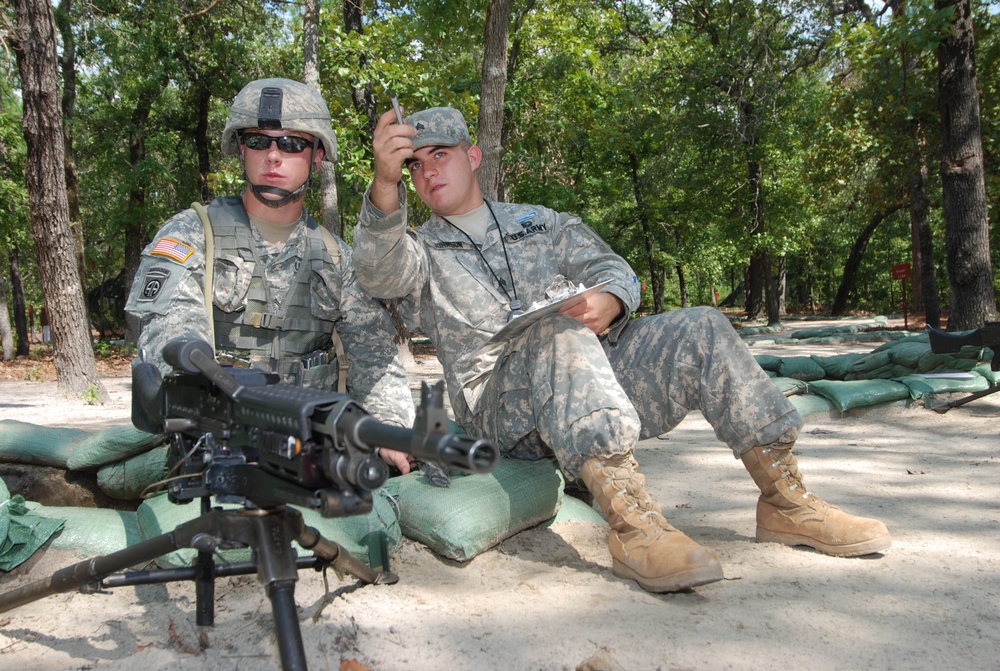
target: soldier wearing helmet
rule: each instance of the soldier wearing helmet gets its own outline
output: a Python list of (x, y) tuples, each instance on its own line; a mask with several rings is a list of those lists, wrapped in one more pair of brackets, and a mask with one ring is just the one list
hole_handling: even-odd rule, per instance
[[(304, 84), (286, 79), (266, 79), (253, 82), (245, 87), (234, 100), (229, 120), (223, 132), (222, 151), (224, 156), (239, 156), (246, 169), (245, 147), (270, 151), (276, 142), (282, 151), (304, 152), (306, 148), (311, 148), (311, 170), (309, 176), (296, 188), (290, 191), (266, 182), (255, 182), (245, 173), (250, 192), (267, 207), (278, 208), (301, 198), (312, 183), (312, 173), (318, 171), (321, 159), (336, 163), (337, 149), (335, 135), (330, 124), (330, 114), (324, 101), (318, 91)], [(295, 131), (288, 136), (271, 131)], [(272, 141), (264, 137), (280, 138)]]
[[(406, 374), (393, 341), (394, 327), (384, 308), (361, 289), (355, 278), (349, 245), (323, 228), (304, 209), (303, 196), (322, 160), (336, 161), (336, 140), (326, 103), (316, 89), (289, 79), (265, 79), (251, 82), (235, 97), (222, 137), (223, 155), (240, 157), (247, 185), (240, 195), (217, 198), (205, 208), (198, 202), (167, 220), (146, 248), (126, 306), (127, 311), (141, 320), (140, 349), (165, 372), (170, 372), (161, 355), (164, 344), (177, 337), (197, 338), (212, 343), (220, 362), (278, 373), (284, 382), (347, 392), (381, 421), (409, 428), (415, 415)], [(382, 449), (383, 459), (405, 473), (413, 466), (412, 456)]]

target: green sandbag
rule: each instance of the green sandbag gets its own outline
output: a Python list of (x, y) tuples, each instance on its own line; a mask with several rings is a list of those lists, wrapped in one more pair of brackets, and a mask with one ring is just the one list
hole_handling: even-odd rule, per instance
[(21, 494), (11, 497), (6, 484), (0, 478), (0, 571), (10, 571), (28, 559), (54, 534), (64, 525), (61, 520), (44, 518), (31, 511)]
[(164, 445), (114, 463), (100, 469), (97, 474), (97, 482), (100, 489), (107, 495), (120, 500), (140, 500), (145, 489), (165, 477), (168, 471), (168, 459), (169, 445)]
[(15, 420), (0, 420), (0, 462), (48, 466), (66, 468), (67, 460), (78, 443), (90, 436), (88, 432), (76, 429), (46, 427)]
[(973, 370), (973, 371), (986, 379), (991, 386), (996, 386), (1000, 380), (1000, 371), (992, 371), (990, 363), (979, 363)]
[[(368, 514), (336, 518), (324, 518), (316, 511), (293, 506), (302, 513), (305, 524), (316, 528), (322, 536), (339, 544), (353, 556), (369, 566), (379, 565), (371, 559), (397, 547), (401, 539), (401, 534), (393, 506), (384, 493), (377, 491), (373, 493), (373, 509)], [(139, 526), (143, 541), (171, 531), (181, 524), (197, 518), (200, 514), (200, 502), (196, 500), (183, 504), (171, 503), (165, 493), (148, 498), (139, 506), (138, 513)], [(162, 566), (190, 566), (196, 554), (196, 550), (184, 548), (163, 556), (156, 561)], [(220, 550), (222, 557), (229, 562), (245, 562), (251, 560), (251, 550), (246, 548)], [(243, 509), (241, 504), (213, 504), (226, 510)], [(297, 553), (302, 556), (309, 556), (311, 552), (303, 550), (296, 545)]]
[(823, 368), (818, 364), (809, 356), (782, 357), (778, 370), (780, 376), (807, 381), (820, 380), (824, 378), (826, 374)]
[(873, 352), (882, 352), (896, 347), (901, 344), (910, 343), (924, 343), (929, 345), (929, 337), (924, 333), (920, 334), (904, 336), (893, 341), (888, 342), (874, 349)]
[(29, 507), (36, 513), (44, 518), (63, 520), (65, 523), (61, 532), (54, 537), (51, 543), (51, 548), (71, 551), (83, 557), (107, 555), (143, 541), (138, 523), (137, 513), (133, 511), (115, 510), (100, 508), (57, 506), (46, 506), (35, 503), (28, 503)]
[(779, 389), (786, 397), (798, 394), (806, 393), (809, 384), (805, 381), (786, 377), (775, 377), (771, 379)]
[(587, 504), (583, 501), (573, 496), (565, 495), (563, 499), (557, 514), (547, 522), (545, 524), (546, 527), (567, 522), (583, 521), (606, 527), (608, 526), (606, 519), (593, 507)]
[(866, 407), (897, 400), (909, 398), (909, 388), (905, 385), (894, 381), (878, 379), (879, 380), (856, 380), (850, 381), (828, 380), (820, 380), (810, 383), (809, 388), (810, 392), (828, 399), (842, 412), (861, 407)]
[(164, 444), (166, 437), (161, 434), (151, 434), (137, 429), (130, 424), (108, 428), (87, 438), (75, 445), (66, 463), (67, 468), (76, 471), (96, 470), (103, 466), (123, 460)]
[(989, 383), (983, 376), (976, 374), (971, 374), (967, 377), (955, 378), (949, 378), (928, 377), (918, 374), (901, 377), (898, 381), (905, 384), (909, 390), (911, 399), (919, 399), (941, 393), (975, 393), (989, 388)]
[(834, 406), (831, 401), (823, 397), (812, 394), (791, 396), (789, 400), (802, 417), (806, 417), (812, 415), (820, 415), (829, 416), (834, 410)]
[(791, 334), (793, 338), (799, 340), (818, 338), (831, 338), (839, 335), (854, 334), (868, 329), (875, 328), (874, 324), (846, 324), (827, 327), (800, 329)]
[(848, 368), (864, 355), (857, 353), (848, 353), (848, 354), (828, 356), (824, 357), (813, 355), (811, 357), (816, 363), (822, 367), (825, 372), (825, 379), (843, 380), (847, 374)]
[[(918, 363), (923, 355), (930, 353), (930, 347), (928, 342), (911, 341), (898, 343), (893, 347), (886, 350), (895, 364), (902, 366), (914, 371), (918, 370)], [(942, 357), (943, 360), (950, 358), (948, 355), (936, 355)]]
[(754, 358), (764, 371), (769, 371), (777, 373), (781, 362), (779, 357), (772, 355), (754, 355)]
[(442, 488), (429, 485), (418, 472), (390, 479), (384, 487), (398, 502), (400, 523), (404, 535), (426, 545), (440, 555), (458, 561), (466, 561), (520, 531), (548, 520), (556, 514), (562, 501), (564, 483), (561, 475), (552, 462), (544, 460), (530, 462), (507, 459), (502, 459), (492, 474), (452, 474), (451, 486)]
[[(919, 358), (914, 372), (921, 373), (933, 373), (961, 371), (965, 372), (970, 371), (978, 365), (978, 351), (972, 352), (973, 356), (960, 356), (949, 354), (933, 353), (928, 348)], [(959, 351), (958, 355), (963, 354)]]
[(893, 366), (890, 354), (886, 351), (881, 351), (877, 349), (871, 353), (863, 356), (848, 366), (844, 380), (850, 380), (887, 379), (893, 376), (892, 370)]

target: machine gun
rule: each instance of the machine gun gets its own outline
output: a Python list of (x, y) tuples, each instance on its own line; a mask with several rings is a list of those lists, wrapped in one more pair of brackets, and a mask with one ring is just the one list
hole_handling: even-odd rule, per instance
[[(143, 431), (169, 434), (175, 473), (165, 482), (169, 498), (178, 504), (201, 499), (201, 515), (169, 532), (106, 556), (89, 559), (0, 596), (0, 613), (52, 594), (78, 589), (89, 592), (108, 587), (190, 580), (195, 582), (197, 625), (214, 625), (214, 577), (257, 573), (271, 601), (282, 667), (286, 671), (307, 669), (294, 598), (298, 569), (334, 567), (369, 584), (392, 584), (399, 579), (384, 567), (370, 568), (304, 523), (302, 513), (286, 504), (314, 509), (326, 517), (364, 514), (372, 509), (372, 492), (384, 484), (390, 472), (377, 453), (379, 447), (401, 451), (437, 465), (473, 473), (490, 473), (498, 463), (499, 451), (489, 442), (447, 432), (448, 419), (443, 407), (443, 382), (422, 385), (422, 398), (413, 429), (381, 424), (348, 396), (278, 382), (277, 376), (255, 369), (232, 369), (218, 365), (208, 342), (176, 340), (164, 347), (164, 359), (175, 369), (162, 379), (158, 367), (142, 361), (133, 361), (132, 423)], [(193, 567), (114, 574), (181, 548), (197, 549), (197, 558)], [(244, 564), (215, 565), (214, 552), (229, 547), (252, 547), (255, 560)], [(290, 545), (292, 539), (314, 556), (297, 558)], [(242, 504), (242, 509), (211, 508), (212, 496), (217, 502)]]
[(279, 383), (276, 375), (256, 369), (225, 368), (216, 363), (210, 346), (206, 342), (174, 340), (163, 349), (164, 360), (177, 370), (161, 382), (158, 368), (149, 363), (133, 363), (133, 425), (150, 433), (169, 433), (180, 474), (166, 485), (172, 500), (182, 502), (213, 494), (219, 502), (265, 507), (289, 503), (318, 510), (325, 518), (368, 513), (372, 506), (371, 492), (385, 484), (389, 468), (376, 454), (379, 447), (405, 452), (421, 460), (472, 473), (488, 473), (496, 464), (498, 453), (490, 443), (447, 432), (448, 418), (443, 408), (443, 381), (431, 386), (425, 383), (413, 430), (380, 423), (347, 395)]
[[(951, 334), (929, 326), (925, 327), (929, 340), (931, 351), (935, 353), (951, 353), (960, 351), (963, 347), (990, 348), (993, 353), (990, 366), (992, 371), (996, 372), (1000, 371), (1000, 322), (986, 322), (982, 327), (970, 332), (958, 334)], [(1000, 387), (991, 384), (989, 388), (972, 394), (966, 397), (934, 407), (934, 411), (943, 414), (952, 408), (1000, 391)]]

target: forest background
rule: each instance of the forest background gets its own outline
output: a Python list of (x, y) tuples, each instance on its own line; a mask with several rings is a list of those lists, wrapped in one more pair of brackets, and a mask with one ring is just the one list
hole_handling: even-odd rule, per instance
[[(65, 390), (98, 402), (104, 393), (88, 355), (139, 335), (122, 310), (142, 250), (163, 221), (191, 203), (242, 191), (242, 167), (220, 155), (219, 139), (234, 95), (252, 78), (283, 76), (316, 84), (330, 105), (340, 155), (308, 196), (310, 209), (348, 242), (371, 171), (371, 130), (394, 90), (408, 111), (449, 104), (463, 110), (486, 156), (481, 174), (485, 192), (501, 200), (536, 203), (577, 213), (633, 265), (642, 284), (644, 313), (702, 304), (739, 309), (747, 319), (776, 323), (787, 313), (899, 312), (908, 291), (908, 308), (929, 323), (964, 330), (996, 318), (996, 267), (989, 252), (997, 242), (1000, 144), (1000, 6), (980, 0), (893, 0), (884, 4), (798, 0), (305, 0), (301, 2), (236, 0), (4, 0), (0, 26), (5, 77), (0, 80), (0, 324), (4, 358), (28, 355), (31, 323), (47, 305), (57, 370)], [(423, 220), (418, 199), (411, 220)]]

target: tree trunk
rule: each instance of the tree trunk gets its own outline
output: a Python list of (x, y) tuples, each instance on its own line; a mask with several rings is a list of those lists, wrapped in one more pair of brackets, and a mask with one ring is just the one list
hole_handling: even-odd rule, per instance
[[(305, 9), (303, 21), (303, 46), (304, 56), (303, 81), (320, 92), (319, 57), (319, 40), (320, 0), (305, 0)], [(320, 187), (322, 210), (320, 219), (323, 226), (336, 236), (343, 237), (343, 227), (339, 215), (339, 202), (338, 198), (335, 161), (322, 161), (320, 167)], [(336, 148), (323, 148), (328, 152), (332, 152)], [(352, 0), (345, 0), (345, 18), (346, 16), (346, 5)], [(356, 0), (360, 11), (361, 0)]]
[(837, 295), (831, 308), (831, 315), (836, 316), (842, 315), (846, 310), (849, 297), (854, 291), (858, 271), (864, 256), (869, 240), (879, 225), (889, 216), (902, 209), (906, 205), (899, 203), (882, 212), (876, 213), (858, 236), (853, 246), (845, 266), (841, 283), (838, 289)]
[(776, 321), (782, 316), (787, 315), (786, 306), (787, 276), (787, 255), (781, 255), (778, 260), (777, 273), (774, 280), (772, 291), (776, 305)]
[[(518, 33), (526, 18), (536, 4), (537, 0), (525, 0), (514, 20), (513, 38), (508, 49), (505, 86), (514, 80), (518, 67), (522, 44), (522, 40), (518, 37)], [(508, 145), (507, 139), (512, 125), (511, 115), (505, 105), (501, 105), (503, 112), (503, 119), (500, 134), (500, 143), (501, 150)], [(505, 182), (503, 178), (501, 155), (501, 167), (497, 184), (495, 197), (499, 201), (506, 201)]]
[(687, 280), (684, 272), (684, 268), (682, 264), (676, 264), (675, 269), (678, 279), (678, 285), (681, 307), (684, 308), (688, 307), (689, 303)]
[(508, 62), (509, 30), (512, 13), (513, 0), (488, 0), (484, 40), (484, 52), (482, 64), (481, 86), (477, 144), (483, 150), (483, 157), (479, 172), (479, 180), (484, 196), (496, 200), (502, 189), (502, 177), (504, 106)]
[(210, 185), (208, 177), (211, 171), (211, 164), (210, 157), (212, 144), (208, 136), (209, 128), (209, 116), (212, 99), (212, 93), (208, 86), (198, 85), (198, 119), (195, 131), (195, 143), (199, 166), (198, 177), (201, 193), (201, 202), (208, 205), (214, 198), (214, 191)]
[(977, 328), (987, 321), (996, 320), (996, 301), (993, 289), (980, 121), (971, 0), (936, 0), (937, 9), (955, 7), (955, 22), (950, 33), (938, 48), (939, 84), (938, 99), (941, 116), (942, 142), (941, 171), (951, 309), (947, 328), (953, 332)]
[[(370, 83), (366, 83), (364, 87), (352, 87), (352, 99), (355, 109), (360, 113), (365, 115), (368, 120), (367, 129), (369, 137), (373, 136), (378, 117), (378, 112), (373, 91)], [(363, 0), (344, 0), (344, 20), (346, 32), (363, 34)], [(362, 53), (359, 57), (359, 71), (366, 71), (368, 62), (367, 56)]]
[[(145, 219), (146, 184), (144, 179), (132, 178), (129, 192), (128, 213), (125, 230), (124, 269), (126, 286), (131, 286), (140, 265), (142, 251), (148, 241)], [(135, 170), (145, 159), (145, 132), (152, 105), (166, 84), (164, 80), (147, 82), (146, 88), (139, 95), (131, 119), (131, 127), (129, 133), (129, 163)], [(137, 343), (140, 329), (140, 321), (132, 314), (126, 314), (126, 324), (125, 341)]]
[(630, 151), (629, 155), (631, 179), (638, 217), (646, 249), (647, 259), (653, 296), (653, 314), (664, 312), (664, 305), (663, 300), (665, 275), (657, 259), (655, 238), (649, 220), (640, 186), (638, 157)]
[(926, 324), (936, 328), (940, 327), (940, 305), (936, 275), (936, 265), (934, 260), (932, 235), (929, 218), (930, 206), (926, 188), (927, 166), (917, 157), (918, 164), (911, 173), (908, 186), (909, 196), (909, 210), (911, 225), (913, 282), (914, 290), (914, 308), (924, 312)]
[(15, 0), (17, 31), (13, 40), (21, 81), (24, 111), (22, 125), (27, 148), (26, 175), (33, 232), (36, 242), (41, 282), (48, 312), (54, 347), (54, 361), (58, 385), (63, 394), (80, 397), (86, 393), (91, 400), (105, 402), (108, 396), (98, 376), (80, 281), (72, 246), (66, 192), (62, 122), (56, 54), (56, 35), (52, 8), (46, 0)]
[(13, 334), (8, 310), (7, 283), (2, 272), (0, 274), (0, 350), (3, 360), (12, 360), (15, 356), (15, 348)]
[(54, 14), (62, 39), (62, 54), (60, 61), (63, 83), (61, 105), (63, 116), (64, 165), (69, 219), (74, 245), (82, 291), (86, 294), (87, 276), (83, 224), (79, 201), (79, 191), (71, 121), (75, 115), (76, 83), (75, 60), (75, 39), (71, 14), (72, 0), (61, 0)]
[[(747, 319), (758, 319), (765, 309), (765, 294), (770, 281), (770, 265), (769, 256), (766, 249), (758, 245), (752, 254), (749, 269), (746, 286)], [(751, 230), (752, 239), (764, 235), (764, 218), (762, 184), (762, 172), (760, 164), (754, 161), (748, 161), (748, 179), (750, 188), (753, 195), (753, 224)]]
[(9, 252), (10, 274), (10, 289), (12, 294), (15, 331), (17, 337), (16, 356), (30, 356), (30, 340), (29, 327), (26, 312), (26, 304), (19, 266), (19, 251), (17, 246), (13, 245)]

